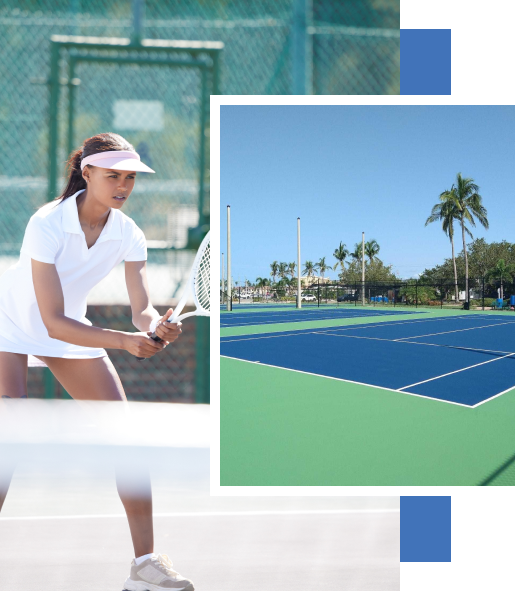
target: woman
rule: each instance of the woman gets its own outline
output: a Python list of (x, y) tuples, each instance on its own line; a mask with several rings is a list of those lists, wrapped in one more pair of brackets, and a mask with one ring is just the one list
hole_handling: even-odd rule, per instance
[[(120, 380), (104, 348), (124, 349), (138, 358), (151, 358), (181, 334), (180, 325), (166, 323), (173, 310), (169, 309), (162, 318), (150, 303), (146, 274), (147, 249), (144, 234), (121, 209), (133, 190), (137, 171), (155, 172), (143, 163), (131, 144), (117, 134), (104, 133), (85, 140), (82, 147), (70, 155), (68, 184), (62, 195), (39, 209), (30, 219), (25, 233), (19, 261), (2, 276), (0, 283), (0, 395), (4, 398), (27, 398), (27, 378), (28, 356), (33, 356), (47, 365), (61, 384), (75, 400), (127, 400)], [(116, 469), (117, 487), (128, 518), (135, 554), (125, 588), (130, 591), (152, 591), (169, 589), (193, 591), (193, 584), (173, 570), (168, 556), (153, 554), (152, 500), (148, 477), (145, 495), (144, 487), (130, 485), (129, 476)], [(122, 261), (125, 261), (125, 275), (132, 311), (132, 322), (139, 332), (130, 333), (93, 327), (86, 316), (88, 292)], [(11, 478), (11, 471), (0, 481), (0, 509), (3, 504)], [(162, 339), (161, 343), (149, 338), (153, 331)]]

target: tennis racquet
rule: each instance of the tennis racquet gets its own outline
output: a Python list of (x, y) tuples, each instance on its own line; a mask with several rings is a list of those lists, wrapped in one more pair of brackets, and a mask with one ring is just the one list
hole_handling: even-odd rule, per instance
[[(176, 323), (190, 316), (210, 316), (210, 233), (208, 232), (202, 242), (196, 255), (188, 282), (181, 298), (176, 308), (167, 322)], [(192, 293), (196, 309), (190, 312), (180, 315), (190, 295)], [(149, 337), (158, 342), (163, 340), (154, 333)], [(137, 358), (142, 361), (145, 358)]]

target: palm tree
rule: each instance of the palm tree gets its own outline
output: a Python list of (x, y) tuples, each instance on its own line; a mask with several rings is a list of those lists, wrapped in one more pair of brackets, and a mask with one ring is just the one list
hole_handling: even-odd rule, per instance
[(288, 271), (288, 267), (287, 263), (280, 262), (278, 266), (278, 274), (281, 279), (282, 279), (287, 275)]
[(362, 257), (362, 243), (355, 243), (353, 252), (350, 252), (350, 256), (355, 260), (357, 261), (361, 261)]
[(288, 286), (293, 288), (294, 287), (293, 283), (294, 283), (296, 264), (296, 263), (292, 261), (292, 262), (288, 263), (287, 266), (287, 272), (290, 276), (290, 280), (289, 281)]
[(275, 283), (275, 279), (278, 274), (279, 264), (277, 261), (275, 261), (270, 264), (271, 272), (272, 273), (270, 273), (273, 278), (273, 282)]
[(371, 264), (375, 256), (379, 253), (380, 249), (379, 245), (375, 239), (372, 239), (372, 240), (365, 243), (365, 254), (369, 259), (369, 261)]
[[(433, 206), (431, 214), (425, 222), (425, 226), (436, 221), (441, 221), (443, 231), (448, 237), (451, 243), (455, 290), (455, 301), (458, 302), (459, 296), (458, 290), (457, 269), (454, 244), (454, 221), (459, 219), (457, 210), (455, 206), (455, 199), (452, 191), (454, 187), (449, 191), (445, 191), (440, 194), (440, 202)], [(470, 230), (466, 229), (467, 233), (471, 236)]]
[[(256, 287), (260, 296), (263, 289), (263, 288), (268, 287), (270, 284), (270, 280), (266, 278), (257, 277), (256, 281)], [(263, 293), (266, 295), (267, 291)]]
[(456, 184), (458, 185), (452, 187), (451, 192), (454, 196), (454, 201), (462, 231), (463, 248), (465, 263), (465, 288), (466, 300), (469, 301), (469, 287), (468, 256), (465, 236), (468, 230), (465, 226), (465, 222), (469, 222), (474, 227), (476, 218), (486, 230), (489, 226), (486, 209), (482, 204), (482, 197), (478, 194), (479, 188), (471, 178), (462, 178), (461, 173), (457, 173)]
[[(304, 265), (304, 268), (303, 275), (306, 275), (309, 280), (314, 273), (316, 269), (316, 265), (311, 261), (306, 261)], [(310, 285), (310, 280), (309, 283)]]
[(324, 278), (324, 274), (327, 270), (331, 270), (333, 268), (326, 264), (326, 257), (322, 257), (314, 266), (319, 272), (321, 276), (321, 278)]
[(343, 272), (345, 269), (345, 265), (344, 261), (349, 254), (351, 253), (346, 249), (346, 245), (341, 241), (339, 247), (334, 251), (333, 255), (337, 260), (333, 267), (333, 270), (337, 270), (336, 269), (339, 264)]
[(512, 280), (513, 278), (514, 267), (505, 263), (504, 259), (499, 259), (496, 266), (487, 273), (487, 278), (491, 279), (492, 278), (499, 280), (500, 284), (500, 296), (503, 300), (504, 297), (503, 293), (503, 282), (506, 280)]

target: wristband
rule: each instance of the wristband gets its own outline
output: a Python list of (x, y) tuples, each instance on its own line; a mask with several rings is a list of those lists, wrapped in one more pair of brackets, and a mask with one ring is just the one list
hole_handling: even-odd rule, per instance
[(155, 332), (155, 330), (159, 321), (159, 320), (163, 317), (159, 315), (159, 316), (153, 319), (150, 324), (150, 332)]

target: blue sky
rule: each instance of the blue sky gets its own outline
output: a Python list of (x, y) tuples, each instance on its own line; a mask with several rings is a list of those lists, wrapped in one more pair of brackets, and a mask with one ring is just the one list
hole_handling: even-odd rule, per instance
[[(231, 205), (232, 231), (232, 277), (239, 282), (270, 276), (270, 263), (275, 260), (286, 262), (296, 261), (296, 218), (301, 217), (301, 259), (315, 261), (324, 256), (331, 267), (336, 262), (332, 255), (341, 240), (351, 251), (364, 230), (366, 240), (376, 239), (380, 246), (379, 258), (404, 278), (413, 277), (450, 257), (450, 245), (439, 224), (423, 225), (441, 192), (451, 187), (458, 172), (476, 181), (488, 213), (490, 227), (485, 231), (479, 224), (471, 229), (475, 237), (484, 237), (488, 242), (506, 240), (514, 243), (514, 108), (509, 106), (221, 106), (221, 252), (226, 253), (226, 205)], [(460, 231), (456, 228), (456, 252), (461, 250)], [(338, 272), (329, 271), (328, 276), (337, 277)]]

